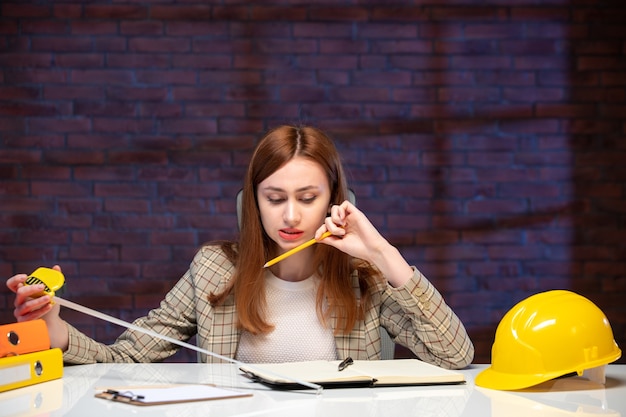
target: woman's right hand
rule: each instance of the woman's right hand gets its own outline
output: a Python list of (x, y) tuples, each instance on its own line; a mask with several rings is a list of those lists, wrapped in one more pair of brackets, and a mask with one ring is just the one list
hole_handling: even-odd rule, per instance
[[(51, 347), (58, 347), (63, 350), (67, 350), (68, 340), (68, 331), (64, 321), (59, 317), (60, 306), (53, 302), (49, 295), (37, 296), (44, 290), (44, 284), (25, 285), (28, 275), (24, 274), (17, 274), (8, 279), (6, 283), (7, 287), (16, 294), (14, 305), (14, 316), (18, 322), (33, 320), (41, 318), (45, 321), (48, 328), (51, 343)], [(59, 265), (52, 268), (61, 272)]]

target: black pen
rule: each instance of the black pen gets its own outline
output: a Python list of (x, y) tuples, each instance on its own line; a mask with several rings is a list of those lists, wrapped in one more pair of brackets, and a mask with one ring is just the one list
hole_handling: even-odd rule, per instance
[(340, 362), (338, 366), (338, 371), (342, 371), (355, 362), (353, 360), (351, 357), (347, 357), (347, 358)]

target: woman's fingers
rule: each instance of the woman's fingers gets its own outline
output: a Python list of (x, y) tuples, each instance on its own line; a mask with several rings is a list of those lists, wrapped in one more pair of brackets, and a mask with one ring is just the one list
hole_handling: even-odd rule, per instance
[(21, 298), (19, 302), (16, 297), (14, 313), (15, 318), (19, 321), (25, 321), (40, 318), (51, 310), (53, 306), (50, 302), (50, 296), (43, 296), (36, 298)]
[(14, 315), (18, 322), (30, 320), (41, 317), (51, 310), (52, 306), (50, 302), (51, 300), (49, 296), (40, 296), (45, 287), (43, 284), (25, 285), (26, 275), (21, 274), (10, 278), (7, 282), (7, 286), (16, 293), (14, 304)]
[(6, 283), (7, 286), (11, 291), (16, 292), (20, 286), (24, 285), (25, 280), (27, 279), (27, 275), (25, 274), (18, 274), (8, 279)]
[[(39, 303), (31, 304), (28, 302), (15, 308), (14, 312), (14, 316), (18, 322), (27, 321), (41, 318), (43, 316), (53, 309), (53, 305), (48, 302), (41, 305)], [(37, 299), (31, 301), (39, 301)]]

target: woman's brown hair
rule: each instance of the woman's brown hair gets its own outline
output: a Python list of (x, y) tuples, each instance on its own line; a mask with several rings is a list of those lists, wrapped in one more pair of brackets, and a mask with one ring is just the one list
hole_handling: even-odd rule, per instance
[[(332, 141), (320, 130), (312, 127), (280, 126), (268, 132), (259, 142), (252, 156), (243, 186), (240, 226), (240, 240), (236, 246), (226, 243), (221, 246), (237, 267), (228, 287), (221, 294), (211, 294), (209, 300), (214, 305), (220, 305), (230, 293), (234, 294), (238, 318), (238, 327), (254, 334), (267, 333), (273, 329), (273, 325), (267, 322), (265, 316), (266, 307), (263, 266), (267, 260), (277, 255), (277, 246), (265, 232), (261, 222), (256, 193), (257, 185), (295, 157), (305, 157), (320, 164), (327, 176), (331, 192), (330, 204), (339, 204), (347, 199), (347, 185), (340, 157)], [(326, 323), (330, 317), (336, 317), (335, 332), (349, 333), (357, 319), (362, 318), (364, 305), (368, 300), (368, 292), (375, 271), (362, 263), (353, 261), (349, 255), (327, 245), (316, 245), (314, 263), (319, 266), (317, 271), (321, 279), (317, 295), (317, 312), (322, 321)], [(359, 303), (352, 287), (351, 274), (356, 267), (364, 274), (359, 274), (362, 299)], [(325, 301), (328, 308), (323, 308)]]

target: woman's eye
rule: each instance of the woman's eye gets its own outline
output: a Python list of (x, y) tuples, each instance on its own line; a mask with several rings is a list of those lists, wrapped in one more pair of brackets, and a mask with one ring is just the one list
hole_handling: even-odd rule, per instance
[[(267, 200), (270, 204), (279, 204), (283, 203), (287, 201), (287, 197), (279, 197), (269, 196), (268, 195)], [(310, 204), (314, 202), (318, 196), (314, 195), (312, 196), (303, 196), (298, 198), (302, 203), (306, 204)]]

